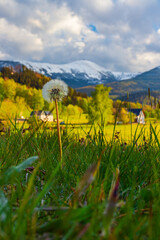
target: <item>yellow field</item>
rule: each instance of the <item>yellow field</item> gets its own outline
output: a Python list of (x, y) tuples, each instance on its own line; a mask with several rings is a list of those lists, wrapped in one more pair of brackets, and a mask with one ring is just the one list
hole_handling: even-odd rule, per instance
[[(68, 127), (68, 132), (72, 133), (78, 136), (76, 137), (79, 138), (86, 138), (88, 134), (89, 135), (93, 136), (96, 133), (97, 136), (100, 133), (98, 132), (103, 132), (107, 141), (111, 140), (113, 136), (113, 131), (114, 133), (114, 137), (115, 137), (120, 140), (128, 142), (132, 141), (136, 133), (136, 138), (140, 135), (139, 141), (146, 140), (148, 140), (150, 137), (151, 130), (150, 129), (150, 123), (148, 123), (144, 125), (140, 125), (133, 123), (134, 124), (129, 124), (123, 125), (125, 124), (120, 125), (116, 125), (116, 127), (113, 126), (115, 125), (109, 125), (104, 127), (104, 129), (102, 129), (98, 126), (84, 125), (72, 125), (62, 127), (64, 128)], [(152, 125), (155, 130), (158, 137), (160, 140), (160, 133), (159, 135), (160, 128), (160, 124), (156, 123), (152, 124)], [(154, 135), (153, 133), (153, 137), (154, 139)]]
[[(114, 137), (117, 137), (117, 139), (128, 142), (132, 141), (134, 137), (136, 131), (136, 136), (137, 138), (141, 132), (141, 136), (139, 140), (144, 140), (144, 135), (147, 141), (150, 137), (150, 124), (151, 122), (153, 127), (156, 131), (156, 133), (159, 139), (160, 139), (159, 133), (160, 129), (160, 122), (156, 122), (152, 120), (148, 119), (146, 124), (144, 125), (139, 125), (135, 123), (129, 124), (124, 124), (116, 125), (116, 127), (112, 124), (105, 126), (103, 130), (101, 127), (97, 125), (92, 126), (88, 124), (88, 122), (87, 115), (83, 114), (82, 114), (78, 116), (62, 117), (61, 121), (64, 121), (65, 125), (61, 125), (62, 132), (66, 132), (64, 131), (67, 130), (67, 133), (72, 135), (72, 134), (78, 139), (84, 138), (85, 139), (90, 136), (92, 136), (96, 134), (98, 137), (99, 133), (103, 133), (107, 141), (111, 140), (113, 136), (113, 131), (114, 133)], [(50, 122), (48, 123), (47, 123), (49, 131), (56, 131), (56, 122)], [(15, 127), (21, 128), (23, 123), (24, 122), (17, 122)], [(29, 126), (27, 122), (27, 120), (22, 128), (28, 128)], [(14, 125), (14, 121), (13, 120), (13, 124), (9, 121), (7, 121), (5, 125)]]
[[(103, 130), (105, 137), (107, 141), (111, 140), (113, 136), (113, 130), (116, 136), (117, 135), (119, 139), (127, 142), (132, 141), (136, 132), (136, 137), (138, 137), (140, 133), (141, 134), (140, 141), (144, 139), (144, 135), (147, 141), (150, 137), (150, 122), (156, 131), (157, 136), (160, 138), (159, 134), (160, 128), (160, 122), (158, 122), (153, 119), (147, 119), (147, 123), (145, 125), (133, 123), (131, 124), (124, 124), (116, 125), (116, 127), (112, 124), (105, 126)], [(82, 138), (86, 138), (87, 134), (91, 135), (98, 134), (98, 132), (102, 130), (99, 125), (95, 126), (87, 125), (88, 122), (87, 115), (83, 114), (78, 117), (73, 116), (67, 119), (66, 118), (64, 119), (65, 123), (74, 124), (67, 127), (72, 130), (70, 131), (76, 135), (78, 136), (76, 137)]]

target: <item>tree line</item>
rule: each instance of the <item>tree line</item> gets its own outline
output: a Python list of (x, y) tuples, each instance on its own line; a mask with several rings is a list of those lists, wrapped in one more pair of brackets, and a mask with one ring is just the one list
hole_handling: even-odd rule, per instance
[[(44, 76), (26, 68), (23, 65), (17, 73), (11, 68), (4, 67), (1, 71), (0, 76), (0, 117), (12, 116), (16, 114), (19, 117), (23, 116), (28, 116), (32, 110), (49, 110), (54, 109), (54, 103), (48, 103), (43, 99), (41, 89), (43, 87), (44, 83), (50, 80), (48, 77)], [(130, 118), (128, 114), (127, 109), (132, 108), (143, 108), (147, 117), (153, 117), (160, 118), (160, 111), (157, 104), (156, 109), (152, 109), (152, 107), (147, 104), (143, 105), (137, 102), (138, 103), (117, 100), (113, 101), (109, 95), (111, 88), (105, 86), (101, 84), (96, 86), (90, 97), (89, 97), (84, 93), (77, 92), (76, 90), (69, 87), (69, 91), (68, 96), (63, 99), (60, 109), (63, 114), (71, 115), (75, 115), (84, 113), (87, 114), (90, 123), (96, 122), (105, 124), (108, 123), (113, 123), (116, 116), (117, 121), (121, 121), (125, 123), (129, 122)]]

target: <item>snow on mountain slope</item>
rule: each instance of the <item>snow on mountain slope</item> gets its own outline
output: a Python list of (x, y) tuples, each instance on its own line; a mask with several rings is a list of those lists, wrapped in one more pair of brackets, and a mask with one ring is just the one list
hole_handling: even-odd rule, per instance
[(131, 79), (131, 78), (135, 78), (137, 76), (141, 74), (142, 73), (136, 73), (122, 72), (112, 72), (115, 77), (117, 80), (117, 81)]
[[(112, 74), (110, 71), (105, 69), (106, 68), (101, 67), (94, 63), (89, 61), (83, 60), (79, 61), (76, 61), (71, 63), (58, 65), (56, 64), (43, 63), (39, 63), (24, 61), (19, 61), (27, 67), (33, 69), (34, 71), (41, 72), (43, 75), (43, 70), (46, 70), (49, 75), (53, 73), (59, 73), (63, 74), (64, 73), (73, 74), (73, 72), (76, 73), (82, 73), (86, 74), (89, 78), (95, 78), (100, 80), (101, 78), (101, 74), (103, 74), (107, 76)], [(45, 71), (44, 72), (45, 74)]]
[(74, 87), (79, 87), (89, 85), (118, 81), (131, 78), (136, 76), (137, 74), (114, 72), (113, 72), (90, 61), (84, 60), (79, 60), (81, 61), (77, 61), (66, 64), (53, 64), (36, 62), (24, 61), (0, 61), (0, 67), (6, 66), (10, 66), (15, 67), (16, 64), (22, 64), (26, 66), (28, 68), (39, 73), (46, 75), (52, 78), (59, 78), (65, 81), (69, 86)]
[(78, 73), (84, 73), (90, 78), (95, 78), (100, 80), (102, 76), (102, 74), (106, 76), (110, 76), (113, 75), (116, 79), (117, 80), (123, 80), (128, 79), (134, 77), (138, 75), (138, 73), (112, 72), (92, 62), (86, 60), (82, 60), (80, 61), (76, 61), (71, 63), (58, 65), (54, 64), (44, 63), (38, 63), (25, 61), (21, 61), (21, 63), (25, 65), (25, 66), (34, 70), (34, 71), (41, 72), (42, 74), (46, 72), (42, 70), (45, 69), (49, 75), (53, 73), (68, 73), (73, 74), (73, 72)]

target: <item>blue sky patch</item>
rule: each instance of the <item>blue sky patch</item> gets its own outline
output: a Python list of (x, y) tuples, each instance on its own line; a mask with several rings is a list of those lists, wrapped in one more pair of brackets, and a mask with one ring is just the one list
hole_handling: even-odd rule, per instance
[(92, 24), (89, 24), (88, 26), (90, 29), (91, 30), (94, 32), (98, 33), (96, 26)]

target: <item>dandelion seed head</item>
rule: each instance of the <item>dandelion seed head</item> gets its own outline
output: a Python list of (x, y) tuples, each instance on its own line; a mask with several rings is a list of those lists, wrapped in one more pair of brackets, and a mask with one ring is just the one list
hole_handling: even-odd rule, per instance
[(56, 80), (52, 80), (48, 82), (43, 86), (42, 91), (43, 98), (48, 102), (51, 102), (55, 100), (61, 101), (63, 98), (64, 97), (68, 95), (68, 88), (67, 84), (63, 81), (58, 79), (54, 79)]

